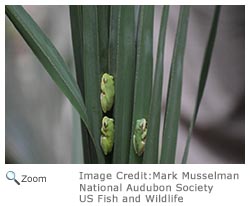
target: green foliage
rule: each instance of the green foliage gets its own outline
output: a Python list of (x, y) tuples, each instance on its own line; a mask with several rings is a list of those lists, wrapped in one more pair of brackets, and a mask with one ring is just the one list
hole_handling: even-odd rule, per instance
[(154, 82), (153, 90), (151, 100), (149, 114), (148, 123), (148, 127), (147, 142), (145, 152), (143, 159), (143, 163), (158, 163), (158, 153), (159, 137), (160, 123), (161, 113), (162, 91), (163, 76), (163, 72), (165, 41), (167, 25), (169, 10), (169, 6), (164, 6), (163, 8), (161, 20), (161, 24), (158, 43), (157, 59), (156, 64)]
[(179, 16), (178, 26), (176, 34), (175, 44), (173, 54), (169, 79), (167, 99), (163, 133), (162, 150), (160, 163), (175, 163), (175, 157), (177, 138), (180, 113), (181, 100), (182, 84), (183, 64), (185, 48), (187, 32), (189, 11), (189, 6), (181, 6)]
[(116, 42), (117, 48), (116, 66), (115, 83), (115, 103), (114, 108), (115, 130), (115, 134), (113, 159), (113, 163), (128, 163), (129, 157), (130, 142), (131, 132), (131, 125), (133, 106), (134, 81), (135, 77), (135, 13), (134, 6), (120, 6), (118, 14), (118, 21), (117, 44)]
[[(81, 130), (84, 158), (84, 163), (159, 163), (175, 163), (175, 158), (181, 102), (183, 65), (187, 35), (189, 10), (189, 6), (181, 6), (169, 79), (162, 142), (162, 150), (159, 151), (161, 110), (164, 63), (164, 53), (169, 7), (163, 6), (160, 28), (156, 64), (153, 71), (153, 52), (154, 6), (69, 6), (70, 14), (72, 39), (76, 74), (76, 81), (73, 77), (63, 59), (52, 43), (25, 10), (20, 6), (6, 6), (6, 14), (21, 35), (54, 81), (69, 100), (81, 117)], [(202, 68), (195, 108), (188, 135), (187, 142), (182, 162), (186, 164), (190, 144), (191, 134), (195, 124), (208, 73), (218, 22), (220, 7), (216, 6), (215, 12)], [(104, 86), (102, 79), (104, 72), (112, 78), (112, 91)], [(109, 101), (100, 100), (100, 93), (109, 97)], [(159, 152), (161, 157), (159, 161)]]
[[(70, 6), (70, 12), (71, 28), (72, 38), (73, 48), (74, 54), (75, 66), (77, 81), (78, 84), (83, 98), (84, 100), (84, 87), (83, 60), (83, 37), (82, 39), (83, 33), (83, 21), (82, 6)], [(96, 155), (93, 154), (92, 150), (94, 149), (92, 141), (84, 123), (81, 120), (81, 128), (82, 142), (84, 157), (84, 162), (87, 163), (95, 162), (96, 160)]]
[[(154, 10), (154, 6), (140, 6), (139, 15), (139, 20), (137, 37), (136, 60), (136, 69), (135, 78), (134, 95), (133, 110), (132, 129), (131, 138), (133, 138), (134, 130), (136, 129), (135, 125), (137, 120), (143, 118), (148, 119), (149, 107), (150, 103), (152, 86), (153, 64), (153, 30)], [(142, 155), (138, 156), (135, 151), (133, 143), (131, 140), (130, 151), (130, 156), (129, 163), (142, 163)]]

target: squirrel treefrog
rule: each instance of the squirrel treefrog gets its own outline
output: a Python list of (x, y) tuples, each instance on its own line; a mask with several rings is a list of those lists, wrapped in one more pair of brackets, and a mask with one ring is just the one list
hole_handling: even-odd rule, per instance
[(114, 140), (114, 119), (110, 118), (109, 118), (106, 116), (104, 116), (102, 120), (101, 137), (100, 143), (104, 153), (106, 155), (112, 151)]
[(101, 106), (104, 113), (105, 113), (111, 109), (113, 105), (114, 99), (114, 93), (115, 95), (114, 86), (114, 78), (113, 76), (106, 73), (104, 73), (101, 79), (101, 92), (100, 96)]
[(136, 123), (135, 129), (133, 137), (133, 143), (135, 151), (138, 156), (141, 156), (143, 154), (146, 140), (147, 130), (147, 123), (146, 119), (142, 118), (137, 120)]

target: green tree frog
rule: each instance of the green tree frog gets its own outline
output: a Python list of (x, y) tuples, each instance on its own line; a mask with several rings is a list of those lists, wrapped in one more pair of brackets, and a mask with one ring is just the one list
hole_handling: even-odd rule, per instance
[(133, 143), (135, 151), (138, 156), (141, 156), (143, 154), (146, 141), (147, 129), (147, 123), (146, 119), (142, 118), (143, 119), (138, 119), (136, 122), (136, 124), (133, 137)]
[(110, 118), (109, 118), (106, 116), (104, 116), (102, 120), (101, 137), (100, 143), (103, 151), (105, 155), (106, 155), (112, 151), (114, 140), (114, 119)]
[(114, 78), (113, 76), (106, 73), (104, 73), (101, 79), (101, 92), (100, 96), (101, 106), (104, 113), (105, 113), (110, 110), (111, 110), (112, 107), (114, 102), (114, 96), (115, 92), (114, 87)]

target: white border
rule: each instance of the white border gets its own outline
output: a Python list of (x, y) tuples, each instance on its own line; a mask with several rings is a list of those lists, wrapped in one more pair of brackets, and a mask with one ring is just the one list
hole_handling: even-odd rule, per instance
[[(60, 3), (60, 5), (69, 4), (138, 4), (152, 4), (156, 5), (168, 3), (169, 4), (187, 4), (212, 5), (216, 4), (229, 5), (246, 5), (246, 39), (245, 43), (246, 59), (246, 64), (244, 68), (249, 68), (249, 41), (247, 37), (250, 37), (249, 26), (250, 13), (248, 1), (218, 1), (213, 0), (209, 1), (150, 1), (133, 1), (129, 0), (125, 2), (119, 1), (94, 1), (86, 2), (78, 0), (72, 1), (63, 0), (59, 2), (50, 0), (43, 1), (39, 0), (34, 1), (28, 0), (24, 1), (12, 0), (0, 2), (0, 42), (1, 48), (0, 55), (1, 59), (0, 80), (0, 93), (1, 101), (0, 114), (2, 114), (0, 121), (0, 190), (1, 196), (0, 201), (0, 205), (26, 205), (41, 205), (58, 205), (62, 204), (79, 205), (78, 201), (79, 189), (79, 183), (77, 173), (79, 171), (97, 171), (101, 172), (106, 171), (114, 172), (116, 170), (132, 171), (136, 168), (144, 171), (157, 170), (168, 171), (172, 170), (176, 171), (187, 170), (202, 171), (204, 172), (214, 170), (232, 172), (236, 171), (240, 173), (242, 179), (236, 184), (231, 184), (219, 185), (215, 194), (209, 198), (198, 195), (194, 196), (190, 195), (190, 198), (193, 198), (191, 206), (202, 204), (205, 205), (234, 205), (241, 202), (245, 205), (249, 205), (249, 199), (246, 191), (249, 191), (247, 183), (250, 179), (249, 156), (250, 156), (249, 147), (249, 130), (248, 126), (249, 120), (249, 110), (247, 106), (249, 103), (249, 97), (247, 94), (249, 87), (249, 70), (245, 69), (245, 75), (246, 83), (245, 87), (246, 95), (246, 119), (245, 123), (246, 127), (245, 137), (246, 153), (245, 151), (246, 164), (242, 165), (164, 165), (142, 165), (138, 166), (132, 165), (35, 165), (5, 165), (5, 26), (4, 4), (16, 4), (51, 5)], [(37, 175), (47, 175), (50, 179), (47, 185), (38, 186), (30, 184), (19, 188), (12, 185), (10, 181), (6, 180), (5, 175), (7, 170), (15, 170), (18, 175), (26, 173)], [(12, 202), (8, 204), (7, 201)]]

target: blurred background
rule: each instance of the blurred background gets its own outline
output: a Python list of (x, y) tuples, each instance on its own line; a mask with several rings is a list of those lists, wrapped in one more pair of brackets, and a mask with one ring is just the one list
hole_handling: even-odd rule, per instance
[[(6, 40), (5, 97), (6, 112), (5, 116), (6, 140), (6, 163), (83, 163), (82, 153), (79, 117), (69, 102), (60, 91), (10, 22), (6, 16)], [(207, 82), (191, 144), (188, 163), (245, 163), (245, 6), (222, 6), (215, 46)], [(214, 6), (191, 6), (186, 51), (185, 55), (181, 117), (178, 137), (176, 162), (180, 164), (186, 141), (189, 123), (193, 113), (201, 66), (211, 24)], [(74, 64), (68, 6), (25, 6), (26, 9), (58, 49), (65, 61), (74, 73)], [(169, 16), (165, 51), (163, 99), (166, 100), (168, 78), (178, 18), (179, 6), (171, 6)], [(154, 43), (154, 56), (156, 53), (162, 6), (155, 6)], [(162, 102), (162, 114), (164, 114), (166, 102)]]

